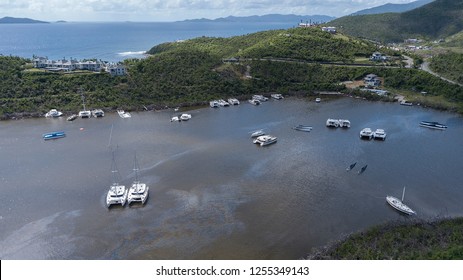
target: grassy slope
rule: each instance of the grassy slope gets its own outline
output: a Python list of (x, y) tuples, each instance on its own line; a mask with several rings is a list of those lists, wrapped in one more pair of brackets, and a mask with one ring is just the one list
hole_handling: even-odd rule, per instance
[(422, 38), (443, 38), (457, 33), (463, 30), (463, 2), (452, 0), (437, 0), (429, 4), (405, 13), (390, 13), (374, 15), (356, 16), (348, 16), (337, 19), (327, 24), (340, 27), (343, 32), (354, 36), (366, 38), (382, 42), (399, 42), (404, 39), (417, 37)]
[(408, 259), (413, 260), (452, 259), (459, 260), (463, 259), (463, 218), (450, 219), (433, 222), (419, 222), (408, 224), (390, 224), (374, 227), (364, 232), (354, 234), (345, 239), (322, 251), (315, 253), (308, 258), (315, 259), (322, 259), (351, 260), (360, 259), (365, 260)]

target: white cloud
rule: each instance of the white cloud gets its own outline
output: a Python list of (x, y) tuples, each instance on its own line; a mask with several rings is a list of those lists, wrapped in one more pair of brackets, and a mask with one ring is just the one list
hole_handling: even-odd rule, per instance
[(96, 20), (107, 20), (158, 21), (180, 20), (190, 18), (217, 18), (232, 15), (237, 16), (260, 15), (272, 13), (308, 15), (321, 14), (340, 16), (351, 13), (355, 11), (388, 3), (408, 3), (414, 0), (255, 0), (251, 1), (237, 0), (0, 0), (0, 16), (29, 17), (44, 20), (56, 20), (60, 19), (77, 21)]

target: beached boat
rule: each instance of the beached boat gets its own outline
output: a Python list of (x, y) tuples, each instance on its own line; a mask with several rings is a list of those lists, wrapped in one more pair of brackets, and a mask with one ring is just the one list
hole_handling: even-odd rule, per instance
[(73, 114), (67, 118), (67, 121), (75, 121), (73, 120), (77, 119), (78, 115), (77, 114)]
[(211, 108), (215, 108), (219, 107), (219, 104), (217, 100), (213, 100), (209, 102)]
[(44, 140), (49, 140), (62, 138), (66, 136), (65, 132), (61, 131), (57, 132), (52, 132), (43, 134), (42, 136)]
[(92, 116), (96, 118), (100, 117), (104, 117), (104, 111), (100, 109), (96, 109), (92, 110)]
[(282, 95), (283, 94), (271, 94), (271, 96), (273, 99), (280, 100), (284, 98)]
[(436, 122), (425, 121), (421, 121), (420, 124), (420, 126), (433, 129), (446, 130), (444, 129), (449, 128), (444, 124), (443, 124)]
[(222, 99), (218, 100), (218, 102), (219, 106), (224, 107), (228, 107), (230, 104), (226, 101)]
[(401, 212), (409, 215), (413, 215), (417, 213), (414, 211), (409, 207), (403, 203), (405, 191), (405, 187), (404, 187), (402, 196), (402, 200), (400, 200), (397, 198), (392, 196), (388, 196), (387, 195), (386, 200), (390, 206), (391, 206), (395, 209)]
[(112, 168), (111, 172), (112, 172), (113, 183), (110, 187), (107, 193), (106, 200), (106, 204), (108, 208), (112, 205), (116, 204), (120, 204), (124, 206), (127, 200), (127, 196), (128, 192), (125, 186), (118, 183), (118, 172), (113, 153)]
[(373, 130), (372, 132), (371, 128), (365, 128), (360, 131), (360, 138), (363, 139), (368, 139), (368, 140), (372, 139), (373, 135)]
[(232, 105), (239, 105), (240, 103), (238, 99), (234, 98), (229, 98), (228, 101), (229, 104)]
[(252, 99), (248, 100), (249, 103), (253, 105), (260, 105), (261, 103), (259, 100), (255, 99)]
[(401, 100), (403, 101), (400, 101), (400, 105), (408, 106), (412, 106), (414, 104), (405, 100)]
[(376, 129), (374, 133), (373, 132), (373, 137), (374, 139), (385, 140), (386, 138), (386, 131), (385, 133), (384, 129)]
[(260, 146), (264, 146), (272, 144), (276, 142), (277, 142), (277, 137), (269, 135), (263, 135), (258, 137), (252, 142), (255, 144), (259, 144)]
[(294, 127), (291, 127), (295, 130), (309, 132), (312, 130), (312, 126), (304, 125), (298, 125)]
[(262, 102), (264, 102), (268, 100), (268, 98), (262, 95), (254, 95), (253, 94), (252, 99), (258, 100)]
[(149, 188), (145, 183), (141, 183), (139, 180), (139, 167), (138, 162), (135, 154), (134, 159), (134, 167), (133, 169), (135, 176), (133, 183), (128, 192), (127, 201), (128, 199), (128, 205), (129, 205), (133, 202), (140, 202), (144, 205), (149, 195)]
[(117, 110), (118, 114), (121, 118), (130, 118), (131, 116), (131, 114), (127, 112), (126, 112), (123, 110)]
[(56, 109), (52, 109), (44, 115), (46, 116), (44, 117), (49, 117), (53, 118), (62, 116), (64, 114)]

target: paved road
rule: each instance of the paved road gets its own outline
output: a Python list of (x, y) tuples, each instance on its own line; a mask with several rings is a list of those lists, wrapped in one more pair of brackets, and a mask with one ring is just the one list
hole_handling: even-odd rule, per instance
[(463, 84), (458, 83), (454, 81), (448, 79), (432, 71), (429, 66), (429, 62), (425, 61), (421, 66), (421, 70), (425, 71), (435, 76), (440, 78), (441, 79), (450, 83), (458, 85), (463, 87)]

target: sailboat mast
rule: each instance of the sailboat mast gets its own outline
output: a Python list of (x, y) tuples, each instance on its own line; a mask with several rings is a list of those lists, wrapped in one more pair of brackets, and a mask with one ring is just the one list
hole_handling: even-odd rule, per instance
[(403, 203), (405, 191), (405, 185), (403, 189), (402, 201)]

